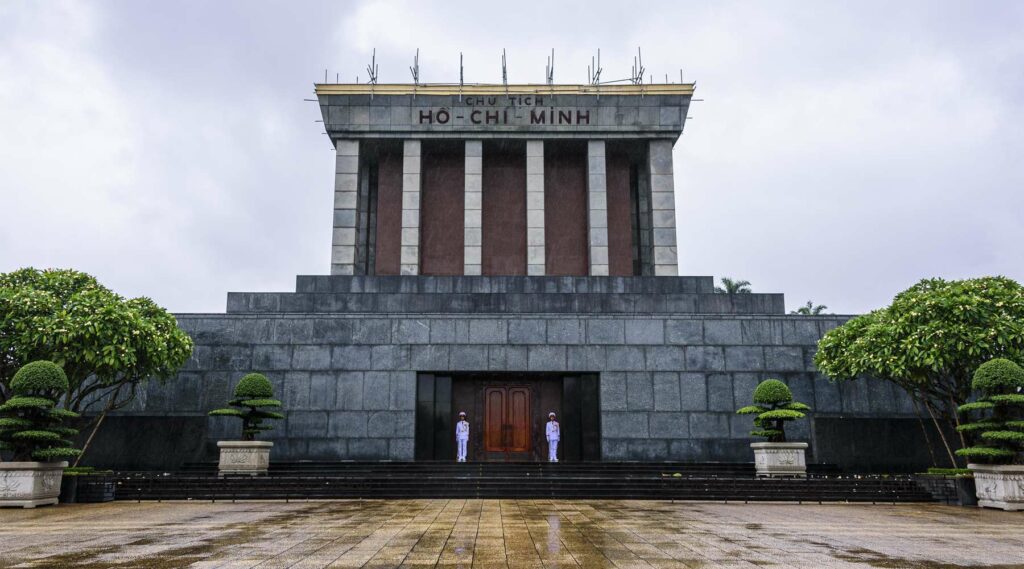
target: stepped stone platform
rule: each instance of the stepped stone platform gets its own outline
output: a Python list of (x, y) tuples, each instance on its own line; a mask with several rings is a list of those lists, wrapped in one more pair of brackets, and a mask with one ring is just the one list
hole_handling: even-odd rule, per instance
[[(229, 292), (226, 314), (176, 314), (180, 326), (196, 341), (192, 356), (177, 377), (164, 383), (150, 382), (129, 407), (108, 418), (88, 458), (97, 465), (123, 470), (180, 470), (185, 463), (215, 460), (217, 441), (238, 437), (236, 421), (206, 416), (208, 411), (223, 404), (240, 376), (251, 371), (267, 375), (288, 417), (268, 433), (275, 461), (322, 460), (443, 460), (447, 456), (421, 456), (417, 450), (418, 382), (426, 373), (462, 378), (470, 376), (573, 378), (594, 388), (595, 441), (584, 461), (749, 462), (751, 418), (733, 412), (748, 403), (756, 383), (773, 376), (787, 382), (797, 399), (813, 407), (808, 419), (792, 424), (790, 438), (809, 442), (808, 461), (834, 463), (849, 472), (919, 472), (931, 461), (910, 399), (889, 383), (878, 381), (831, 382), (816, 371), (813, 359), (820, 336), (849, 319), (839, 315), (801, 316), (785, 314), (782, 294), (715, 294), (712, 277), (628, 277), (352, 276), (297, 276), (295, 292)], [(542, 422), (533, 429), (532, 453), (545, 453)]]
[(510, 314), (537, 313), (628, 314), (635, 313), (664, 314), (785, 314), (784, 299), (782, 294), (748, 294), (726, 295), (714, 293), (713, 277), (549, 277), (427, 276), (297, 276), (296, 293), (228, 293), (227, 312), (234, 314), (259, 313), (336, 313), (341, 312), (480, 313)]
[(922, 502), (934, 500), (931, 494), (908, 477), (843, 476), (832, 465), (814, 465), (805, 479), (756, 479), (752, 463), (556, 463), (312, 462), (273, 464), (269, 476), (217, 476), (215, 463), (193, 464), (176, 473), (118, 473), (118, 500), (195, 500), (393, 498), (497, 498), (620, 499), (825, 502)]

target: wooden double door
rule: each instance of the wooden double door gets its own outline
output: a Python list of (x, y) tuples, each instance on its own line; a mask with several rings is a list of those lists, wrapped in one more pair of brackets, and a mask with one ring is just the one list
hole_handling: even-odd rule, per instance
[(532, 394), (530, 386), (492, 386), (484, 388), (484, 410), (483, 449), (488, 459), (530, 460), (532, 453)]
[(415, 447), (415, 460), (454, 460), (456, 455), (455, 426), (460, 411), (465, 411), (470, 425), (468, 461), (546, 461), (545, 425), (549, 411), (558, 413), (561, 428), (560, 461), (600, 461), (601, 443), (599, 393), (599, 376), (595, 374), (562, 373), (480, 372), (439, 373), (435, 372), (420, 372), (417, 376)]

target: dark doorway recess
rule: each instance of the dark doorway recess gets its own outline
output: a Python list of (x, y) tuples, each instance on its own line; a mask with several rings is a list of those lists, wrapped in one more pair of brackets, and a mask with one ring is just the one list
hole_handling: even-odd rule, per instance
[(417, 382), (416, 429), (415, 454), (417, 460), (455, 460), (454, 426), (460, 411), (467, 412), (471, 435), (468, 450), (469, 461), (540, 461), (547, 459), (547, 444), (545, 434), (548, 413), (553, 411), (558, 415), (562, 433), (559, 454), (560, 461), (600, 461), (600, 415), (598, 374), (461, 372), (457, 373), (419, 373)]

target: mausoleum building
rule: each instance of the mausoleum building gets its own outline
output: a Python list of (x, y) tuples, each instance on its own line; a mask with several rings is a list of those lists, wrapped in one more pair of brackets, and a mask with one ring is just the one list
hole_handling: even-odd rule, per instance
[(796, 398), (813, 406), (809, 420), (795, 423), (789, 438), (810, 442), (809, 459), (856, 470), (915, 468), (927, 458), (906, 454), (921, 434), (909, 399), (882, 381), (833, 384), (813, 369), (816, 341), (846, 317), (786, 315), (782, 294), (717, 294), (710, 276), (679, 276), (678, 247), (708, 247), (707, 243), (677, 243), (676, 223), (686, 223), (685, 203), (677, 210), (673, 148), (683, 132), (694, 85), (416, 85), (324, 84), (315, 86), (326, 131), (336, 151), (333, 187), (332, 237), (330, 275), (297, 277), (295, 293), (228, 293), (226, 314), (178, 314), (179, 323), (197, 342), (191, 361), (174, 381), (150, 385), (132, 408), (111, 419), (95, 461), (130, 468), (170, 468), (215, 457), (217, 440), (237, 436), (235, 422), (205, 416), (225, 400), (238, 377), (251, 370), (267, 374), (282, 397), (287, 419), (267, 435), (274, 443), (273, 460), (455, 460), (454, 424), (463, 410), (471, 426), (468, 460), (546, 460), (545, 423), (551, 410), (562, 420), (562, 461), (751, 461), (750, 416), (736, 416), (758, 382), (775, 376), (789, 384)]

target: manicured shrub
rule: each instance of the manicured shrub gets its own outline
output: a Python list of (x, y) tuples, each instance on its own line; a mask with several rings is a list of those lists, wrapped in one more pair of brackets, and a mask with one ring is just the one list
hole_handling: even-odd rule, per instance
[(977, 419), (959, 426), (958, 430), (967, 434), (977, 441), (975, 445), (957, 450), (957, 454), (974, 462), (1009, 464), (1019, 461), (1024, 443), (1024, 411), (1024, 369), (1010, 360), (997, 358), (980, 365), (973, 376), (972, 387), (981, 395), (977, 401), (962, 405), (957, 409), (962, 413), (975, 414)]
[(784, 426), (786, 422), (804, 418), (806, 413), (810, 408), (805, 404), (793, 401), (792, 393), (785, 383), (776, 379), (769, 379), (760, 383), (753, 392), (754, 405), (747, 406), (737, 410), (737, 414), (752, 414), (756, 415), (754, 422), (755, 429), (751, 431), (751, 436), (768, 438), (768, 442), (786, 442)]
[(57, 407), (55, 402), (68, 391), (68, 380), (63, 370), (54, 363), (46, 361), (35, 361), (25, 365), (16, 372), (10, 383), (12, 395), (0, 408), (0, 449), (10, 451), (14, 461), (53, 461), (78, 455), (80, 451), (71, 447), (72, 442), (66, 439), (77, 434), (78, 430), (61, 425), (64, 420), (79, 417), (76, 413)]
[(226, 416), (237, 417), (242, 420), (242, 439), (248, 441), (254, 440), (256, 435), (260, 432), (272, 430), (273, 426), (263, 424), (263, 420), (275, 420), (284, 418), (283, 414), (268, 409), (281, 407), (281, 402), (273, 398), (273, 388), (269, 380), (261, 374), (255, 373), (250, 373), (241, 378), (234, 391), (234, 397), (227, 403), (230, 407), (213, 410), (208, 415), (213, 416)]

